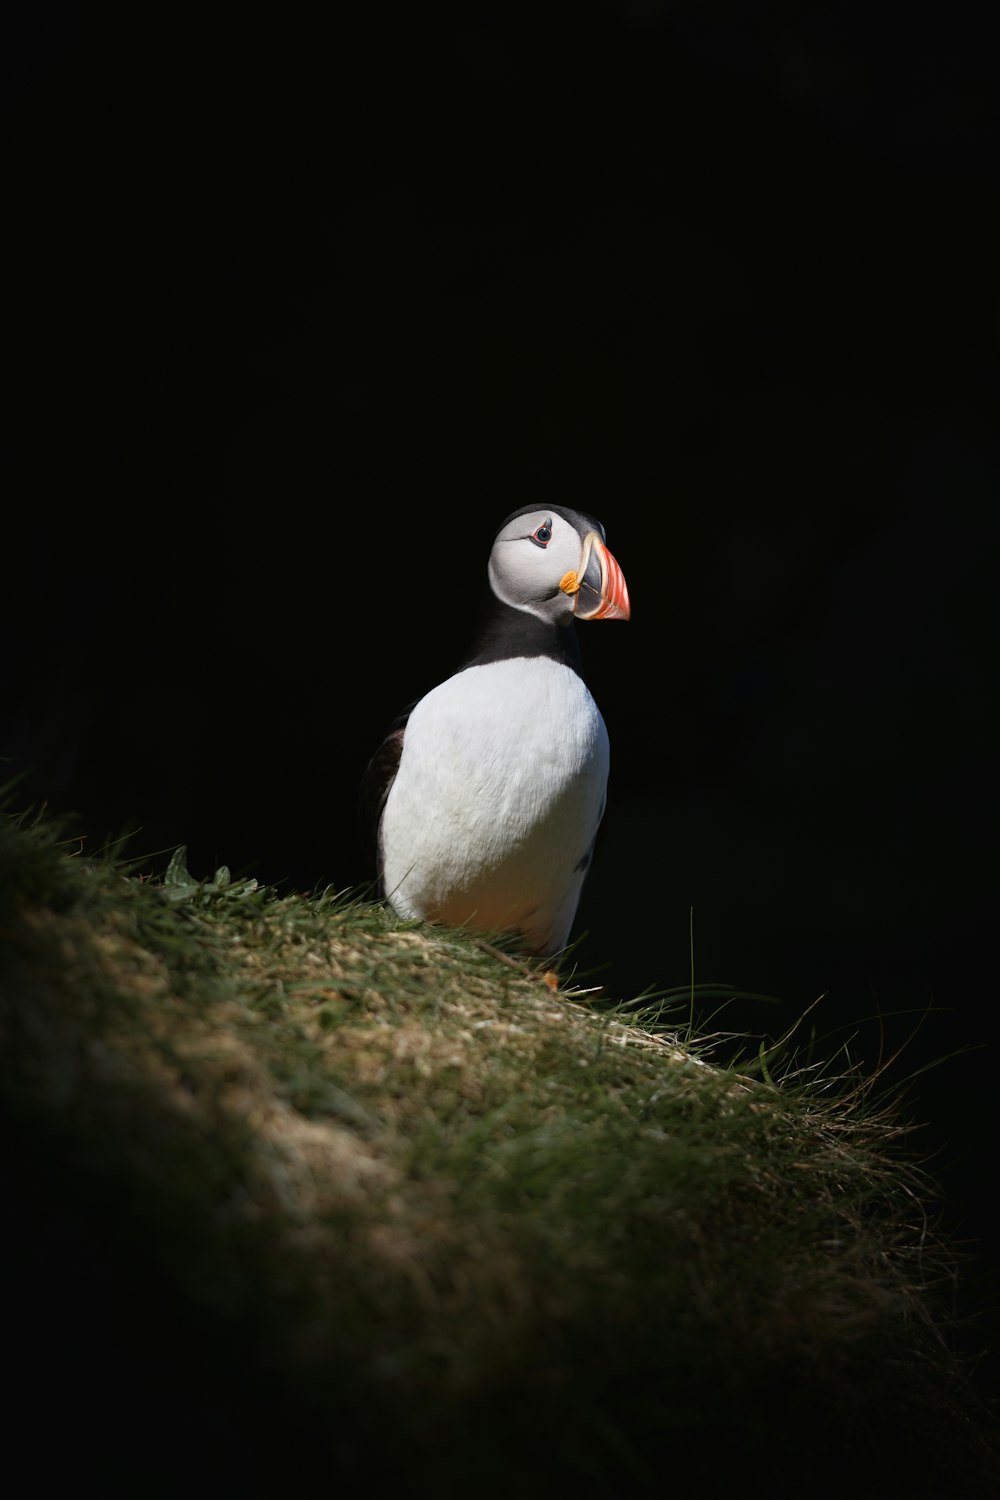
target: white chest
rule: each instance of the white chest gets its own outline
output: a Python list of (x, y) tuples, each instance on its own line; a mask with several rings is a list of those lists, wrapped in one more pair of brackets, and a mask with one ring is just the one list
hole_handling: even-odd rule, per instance
[(450, 922), (474, 919), (479, 926), (505, 926), (535, 910), (563, 905), (572, 889), (572, 910), (583, 877), (575, 872), (592, 844), (603, 808), (609, 765), (608, 737), (603, 719), (584, 682), (570, 668), (546, 658), (519, 658), (467, 669), (441, 684), (416, 705), (409, 719), (397, 776), (386, 804), (382, 827), (384, 881), (390, 901), (407, 915), (437, 915)]

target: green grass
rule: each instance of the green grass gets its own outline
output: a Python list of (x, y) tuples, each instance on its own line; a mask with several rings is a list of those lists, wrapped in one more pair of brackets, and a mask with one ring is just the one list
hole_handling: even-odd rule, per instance
[(723, 1065), (693, 1032), (693, 993), (613, 1004), (567, 971), (558, 987), (471, 935), (397, 921), (377, 903), (350, 893), (281, 894), (219, 871), (202, 882), (188, 875), (181, 851), (159, 872), (88, 852), (48, 819), (5, 818), (0, 835), (0, 1038), (6, 1139), (17, 1144), (8, 1205), (22, 1228), (14, 1265), (27, 1290), (22, 1358), (64, 1395), (58, 1415), (84, 1443), (100, 1433), (90, 1478), (142, 1494), (187, 1494), (196, 1476), (261, 1495), (317, 1478), (349, 1494), (383, 1484), (395, 1495), (622, 1495), (668, 1492), (682, 1477), (712, 1495), (751, 1480), (777, 1495), (861, 1494), (974, 1497), (996, 1495), (997, 1444), (958, 1350), (950, 1296), (961, 1263), (935, 1226), (934, 1188), (908, 1150), (908, 1121), (877, 1079), (807, 1061), (791, 1045)]

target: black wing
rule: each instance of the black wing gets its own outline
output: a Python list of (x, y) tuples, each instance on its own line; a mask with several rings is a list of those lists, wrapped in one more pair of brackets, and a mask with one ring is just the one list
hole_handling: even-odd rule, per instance
[(368, 763), (362, 778), (360, 790), (360, 804), (361, 832), (369, 868), (369, 874), (377, 884), (379, 896), (384, 897), (382, 882), (382, 853), (380, 831), (381, 820), (386, 800), (396, 775), (402, 751), (406, 723), (417, 700), (413, 701), (392, 723), (381, 743)]

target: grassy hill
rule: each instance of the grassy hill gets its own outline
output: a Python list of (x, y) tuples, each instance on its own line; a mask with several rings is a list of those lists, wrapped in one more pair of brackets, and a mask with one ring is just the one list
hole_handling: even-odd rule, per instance
[(40, 1487), (67, 1468), (108, 1491), (174, 1496), (204, 1487), (255, 1495), (320, 1482), (336, 1493), (622, 1496), (673, 1491), (681, 1478), (714, 1495), (751, 1481), (774, 1495), (996, 1496), (999, 1460), (991, 1414), (977, 1401), (951, 1308), (959, 1262), (935, 1227), (934, 1188), (908, 1150), (907, 1120), (878, 1083), (784, 1054), (724, 1064), (662, 1004), (618, 1006), (565, 978), (557, 985), (472, 935), (397, 922), (376, 903), (332, 891), (285, 895), (228, 877), (191, 878), (180, 851), (160, 876), (88, 852), (51, 822), (6, 817), (0, 830), (0, 1025), (9, 1344), (20, 1393), (13, 1429)]

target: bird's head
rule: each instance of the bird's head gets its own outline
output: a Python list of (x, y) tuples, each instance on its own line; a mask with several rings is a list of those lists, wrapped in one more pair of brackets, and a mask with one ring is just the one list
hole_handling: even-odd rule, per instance
[(564, 506), (527, 506), (508, 516), (496, 536), (489, 560), (489, 581), (495, 595), (506, 604), (555, 624), (567, 624), (573, 619), (627, 619), (631, 616), (628, 591), (621, 568), (606, 546), (603, 526), (595, 518)]

